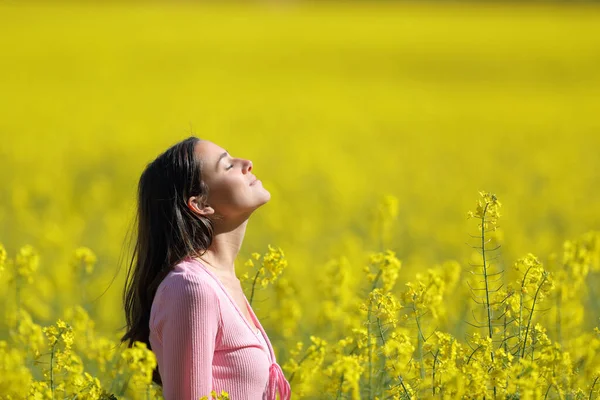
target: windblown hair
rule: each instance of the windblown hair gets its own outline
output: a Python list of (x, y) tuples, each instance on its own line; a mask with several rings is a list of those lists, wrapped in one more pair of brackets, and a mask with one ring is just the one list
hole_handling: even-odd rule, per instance
[[(146, 166), (139, 180), (137, 196), (137, 211), (134, 225), (137, 229), (134, 249), (128, 267), (123, 297), (126, 320), (126, 333), (121, 337), (121, 342), (127, 342), (130, 348), (136, 340), (145, 343), (151, 349), (149, 338), (149, 324), (151, 307), (159, 284), (179, 261), (188, 256), (201, 256), (209, 247), (213, 240), (213, 224), (210, 219), (193, 213), (185, 203), (190, 196), (198, 196), (205, 201), (208, 194), (208, 186), (201, 180), (202, 160), (195, 156), (194, 147), (200, 139), (192, 136), (172, 146)], [(153, 381), (162, 386), (158, 369), (154, 370)]]

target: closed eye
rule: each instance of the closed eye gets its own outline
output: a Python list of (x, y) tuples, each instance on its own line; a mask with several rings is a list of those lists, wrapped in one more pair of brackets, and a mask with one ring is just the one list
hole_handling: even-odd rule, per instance
[(233, 164), (230, 165), (230, 166), (225, 169), (228, 170), (232, 168), (233, 168)]

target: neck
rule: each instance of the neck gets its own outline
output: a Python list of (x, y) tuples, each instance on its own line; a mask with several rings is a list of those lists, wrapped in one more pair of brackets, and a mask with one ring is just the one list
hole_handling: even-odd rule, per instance
[(220, 275), (225, 277), (237, 279), (234, 264), (241, 247), (245, 234), (248, 219), (246, 217), (242, 222), (234, 223), (219, 219), (218, 224), (215, 224), (212, 244), (202, 256), (197, 258), (205, 265), (211, 268)]

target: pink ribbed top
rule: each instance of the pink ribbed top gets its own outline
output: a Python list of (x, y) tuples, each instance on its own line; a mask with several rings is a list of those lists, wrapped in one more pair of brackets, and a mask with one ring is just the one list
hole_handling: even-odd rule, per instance
[(254, 322), (260, 329), (259, 334), (247, 320), (218, 278), (198, 260), (188, 257), (174, 267), (159, 285), (152, 305), (150, 319), (150, 345), (156, 356), (163, 385), (164, 400), (197, 400), (204, 395), (211, 399), (210, 391), (215, 390), (219, 395), (224, 389), (232, 400), (247, 399), (276, 400), (276, 391), (282, 400), (291, 399), (290, 386), (276, 360), (272, 346), (267, 335), (246, 298), (246, 305)]

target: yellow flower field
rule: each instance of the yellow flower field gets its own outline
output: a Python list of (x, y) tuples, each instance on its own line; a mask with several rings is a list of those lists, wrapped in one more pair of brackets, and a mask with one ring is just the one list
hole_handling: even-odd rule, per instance
[[(149, 383), (157, 360), (143, 343), (128, 349), (118, 343), (124, 323), (122, 292), (134, 214), (136, 184), (144, 166), (168, 146), (191, 135), (217, 142), (235, 156), (247, 157), (272, 197), (251, 219), (237, 265), (246, 293), (270, 337), (295, 398), (318, 399), (494, 398), (513, 399), (600, 399), (600, 172), (598, 99), (600, 92), (600, 7), (592, 4), (348, 3), (172, 4), (20, 4), (4, 2), (0, 6), (0, 139), (0, 308), (0, 399), (160, 399), (160, 388)], [(206, 395), (227, 399), (226, 392)]]

